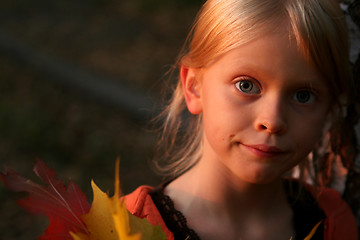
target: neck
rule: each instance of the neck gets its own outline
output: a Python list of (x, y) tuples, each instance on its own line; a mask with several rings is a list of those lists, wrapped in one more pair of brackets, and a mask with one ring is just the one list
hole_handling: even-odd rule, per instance
[(286, 199), (281, 179), (279, 179), (267, 184), (254, 184), (243, 181), (226, 170), (220, 170), (219, 166), (208, 166), (212, 164), (200, 161), (196, 166), (170, 184), (166, 190), (170, 196), (178, 199), (185, 204), (178, 203), (185, 209), (191, 209), (193, 204), (197, 202), (211, 207), (232, 213), (239, 217), (238, 212), (244, 213), (249, 212), (253, 214), (258, 212), (266, 214), (271, 209), (275, 209), (278, 205), (286, 203)]
[[(184, 214), (190, 227), (199, 233), (200, 237), (207, 239), (238, 239), (240, 236), (242, 239), (283, 239), (287, 239), (292, 233), (292, 212), (287, 202), (286, 196), (281, 179), (279, 179), (267, 184), (258, 184), (248, 183), (232, 175), (226, 170), (214, 164), (207, 162), (201, 160), (196, 166), (169, 184), (165, 190), (165, 194), (169, 195), (173, 199), (176, 208)], [(283, 236), (279, 238), (279, 231)]]

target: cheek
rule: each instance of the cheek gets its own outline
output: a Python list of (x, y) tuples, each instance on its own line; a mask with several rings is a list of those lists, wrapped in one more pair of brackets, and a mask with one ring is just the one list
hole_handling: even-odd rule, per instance
[(244, 109), (232, 107), (227, 106), (222, 106), (213, 111), (203, 112), (203, 124), (205, 133), (207, 137), (212, 139), (215, 141), (228, 141), (232, 139), (236, 135), (251, 127), (252, 125), (251, 117), (249, 112), (241, 111)]
[(296, 134), (297, 144), (300, 149), (303, 149), (302, 154), (306, 155), (317, 147), (319, 142), (322, 138), (326, 123), (326, 118), (322, 115), (320, 115), (306, 121), (304, 121), (296, 126), (295, 127)]
[(203, 118), (203, 121), (204, 133), (206, 137), (209, 141), (210, 143), (214, 143), (218, 145), (221, 145), (227, 139), (227, 135), (229, 135), (229, 127), (224, 119), (224, 116), (218, 116), (220, 117), (207, 118)]
[(224, 112), (219, 110), (217, 113), (211, 112), (207, 113), (210, 115), (203, 115), (203, 120), (204, 134), (207, 140), (213, 149), (218, 152), (227, 151), (231, 144), (232, 137), (236, 134), (237, 130), (235, 123), (238, 121), (230, 117), (229, 113)]
[(315, 131), (317, 132), (310, 133), (303, 137), (298, 143), (298, 148), (300, 149), (301, 159), (305, 158), (308, 154), (318, 147), (319, 142), (321, 138), (321, 132), (319, 131)]

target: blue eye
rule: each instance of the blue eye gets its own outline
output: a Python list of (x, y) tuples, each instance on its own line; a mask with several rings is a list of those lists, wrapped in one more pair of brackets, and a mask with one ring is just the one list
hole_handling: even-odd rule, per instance
[(260, 92), (260, 90), (258, 86), (253, 81), (247, 80), (242, 80), (235, 83), (235, 87), (242, 92), (246, 93), (247, 94), (259, 94)]
[(300, 90), (296, 92), (294, 96), (294, 100), (300, 103), (304, 104), (311, 103), (315, 100), (315, 96), (311, 91), (305, 90)]

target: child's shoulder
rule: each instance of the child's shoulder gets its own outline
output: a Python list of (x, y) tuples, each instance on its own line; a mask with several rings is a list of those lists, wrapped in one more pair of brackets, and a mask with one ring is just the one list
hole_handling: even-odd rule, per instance
[(149, 194), (153, 189), (153, 187), (147, 186), (144, 185), (137, 188), (136, 190), (129, 194), (125, 196), (126, 205), (128, 210), (134, 215), (142, 218), (146, 217), (146, 215), (147, 211), (151, 211), (153, 205), (155, 208), (155, 205), (150, 203), (152, 202), (151, 198)]
[[(305, 185), (306, 188), (311, 194), (317, 202), (318, 205), (322, 210), (326, 216), (326, 219), (324, 223), (326, 229), (329, 235), (333, 236), (337, 236), (341, 239), (358, 239), (357, 226), (355, 218), (349, 206), (343, 199), (339, 192), (333, 189), (325, 187), (314, 187), (310, 185)], [(336, 237), (333, 239), (337, 239)]]
[(307, 184), (306, 183), (305, 187), (311, 194), (317, 202), (319, 206), (324, 212), (328, 217), (338, 217), (342, 215), (350, 213), (352, 216), (350, 208), (346, 202), (343, 199), (339, 192), (333, 189), (326, 187), (315, 187), (311, 185)]
[(141, 218), (145, 218), (152, 224), (156, 226), (160, 224), (162, 228), (168, 239), (173, 239), (173, 234), (168, 229), (150, 195), (154, 188), (149, 186), (139, 186), (136, 190), (129, 194), (125, 196), (126, 206), (129, 212), (134, 215)]

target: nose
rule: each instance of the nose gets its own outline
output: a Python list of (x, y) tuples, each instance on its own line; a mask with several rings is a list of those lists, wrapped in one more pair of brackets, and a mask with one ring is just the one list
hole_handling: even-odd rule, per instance
[(263, 99), (263, 103), (260, 106), (258, 110), (258, 115), (255, 121), (254, 126), (257, 131), (265, 132), (269, 134), (281, 134), (285, 133), (287, 129), (286, 118), (286, 105), (285, 107), (280, 98), (276, 98), (272, 99)]

